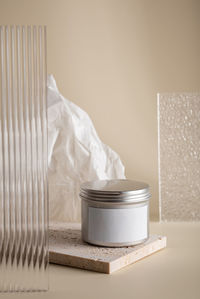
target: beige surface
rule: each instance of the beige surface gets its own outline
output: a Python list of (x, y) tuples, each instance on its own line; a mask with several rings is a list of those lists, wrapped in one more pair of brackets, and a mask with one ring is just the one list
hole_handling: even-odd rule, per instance
[(165, 224), (151, 223), (151, 233), (166, 235), (168, 241), (167, 248), (137, 263), (133, 266), (129, 266), (111, 275), (104, 274), (67, 267), (55, 265), (50, 265), (50, 291), (47, 293), (23, 294), (0, 294), (0, 299), (9, 299), (13, 298), (18, 299), (30, 298), (39, 299), (64, 299), (68, 298), (73, 299), (98, 299), (102, 298), (117, 299), (134, 299), (132, 298), (147, 299), (200, 299), (200, 285), (199, 281), (200, 277), (200, 239), (199, 235), (200, 229), (200, 223), (177, 223), (175, 224), (171, 223)]
[(102, 140), (119, 153), (126, 167), (126, 174), (130, 178), (149, 182), (152, 187), (152, 195), (151, 216), (158, 217), (157, 139), (156, 102), (156, 92), (171, 91), (199, 91), (200, 82), (200, 0), (70, 0), (0, 0), (0, 24), (46, 24), (48, 28), (48, 72), (54, 74), (61, 92), (66, 97), (70, 99), (87, 111), (92, 118)]
[(52, 263), (71, 266), (76, 268), (80, 268), (109, 274), (121, 269), (166, 247), (166, 237), (157, 235), (151, 235), (147, 241), (142, 244), (135, 246), (129, 246), (118, 248), (110, 248), (94, 246), (82, 241), (81, 234), (81, 227), (80, 223), (55, 223), (50, 225), (49, 240), (50, 251), (49, 256), (51, 264)]

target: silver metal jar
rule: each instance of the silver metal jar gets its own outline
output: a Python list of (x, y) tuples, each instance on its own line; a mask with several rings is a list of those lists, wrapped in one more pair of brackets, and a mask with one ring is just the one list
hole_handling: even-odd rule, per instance
[(149, 199), (150, 197), (149, 186), (145, 183), (123, 179), (118, 180), (102, 180), (87, 182), (81, 185), (80, 196), (82, 200), (82, 239), (89, 243), (102, 246), (115, 247), (134, 245), (139, 244), (148, 239), (149, 233)]

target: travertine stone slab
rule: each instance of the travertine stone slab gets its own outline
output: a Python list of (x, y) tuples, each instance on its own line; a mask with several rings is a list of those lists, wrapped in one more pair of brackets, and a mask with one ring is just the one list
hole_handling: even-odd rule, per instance
[(117, 248), (109, 248), (90, 245), (81, 240), (81, 229), (80, 224), (74, 223), (67, 223), (63, 224), (59, 223), (60, 224), (51, 224), (50, 229), (49, 238), (50, 262), (94, 271), (106, 273), (108, 274), (116, 271), (141, 259), (165, 247), (166, 247), (166, 236), (151, 235), (148, 241), (140, 245)]

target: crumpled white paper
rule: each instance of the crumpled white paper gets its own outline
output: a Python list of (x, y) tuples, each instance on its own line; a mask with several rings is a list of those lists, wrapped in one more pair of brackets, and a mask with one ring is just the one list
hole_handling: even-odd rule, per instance
[(47, 88), (48, 110), (48, 147), (49, 153), (48, 158), (49, 168), (48, 172), (49, 184), (49, 197), (50, 221), (63, 222), (80, 221), (81, 217), (81, 201), (79, 197), (79, 189), (82, 182), (99, 179), (104, 179), (125, 178), (124, 171), (124, 167), (118, 155), (109, 147), (101, 142), (91, 120), (86, 112), (73, 103), (63, 97), (58, 90), (53, 76), (48, 76)]

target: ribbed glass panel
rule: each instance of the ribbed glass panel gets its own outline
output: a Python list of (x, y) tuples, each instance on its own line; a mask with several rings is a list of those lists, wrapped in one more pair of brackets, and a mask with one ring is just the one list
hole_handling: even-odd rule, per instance
[(0, 291), (27, 291), (46, 290), (48, 286), (48, 203), (47, 180), (47, 114), (46, 91), (46, 28), (42, 26), (0, 26)]

